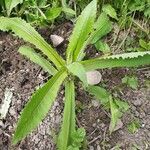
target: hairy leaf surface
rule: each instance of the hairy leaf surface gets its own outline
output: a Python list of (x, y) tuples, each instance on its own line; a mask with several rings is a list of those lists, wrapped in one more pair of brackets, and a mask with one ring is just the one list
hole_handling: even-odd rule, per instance
[(32, 61), (40, 66), (51, 75), (52, 75), (56, 74), (57, 70), (51, 65), (51, 63), (44, 58), (39, 54), (35, 52), (35, 50), (30, 47), (26, 46), (23, 46), (19, 48), (19, 52), (23, 55), (24, 55), (30, 59)]
[(14, 18), (0, 17), (0, 30), (7, 31), (12, 30), (15, 34), (21, 38), (25, 39), (24, 40), (29, 42), (33, 44), (39, 49), (54, 63), (57, 68), (60, 68), (63, 64), (64, 66), (64, 61), (50, 45), (39, 35), (31, 25), (27, 23), (23, 20), (19, 18)]
[(106, 57), (102, 57), (93, 59), (87, 60), (81, 62), (85, 68), (87, 72), (88, 71), (98, 69), (108, 68), (121, 67), (135, 67), (143, 65), (149, 65), (150, 63), (150, 51), (146, 51), (148, 52), (135, 52), (122, 54), (114, 55)]
[(96, 0), (93, 0), (82, 12), (80, 16), (78, 18), (74, 29), (72, 34), (70, 38), (70, 42), (67, 49), (67, 61), (69, 65), (72, 61), (77, 59), (78, 55), (80, 52), (80, 50), (83, 45), (85, 41), (88, 37), (89, 33), (93, 30), (94, 21), (96, 16)]
[(67, 81), (65, 85), (65, 104), (63, 118), (63, 122), (60, 134), (59, 133), (58, 143), (57, 145), (59, 150), (67, 150), (67, 147), (72, 143), (71, 138), (75, 132), (75, 94), (74, 89), (75, 89), (73, 81)]
[(65, 69), (62, 69), (55, 75), (41, 88), (34, 93), (30, 100), (25, 107), (23, 111), (19, 120), (15, 134), (13, 138), (13, 144), (15, 144), (22, 139), (35, 128), (36, 128), (41, 121), (45, 116), (53, 103), (56, 97), (60, 86), (65, 78), (66, 78), (67, 74)]

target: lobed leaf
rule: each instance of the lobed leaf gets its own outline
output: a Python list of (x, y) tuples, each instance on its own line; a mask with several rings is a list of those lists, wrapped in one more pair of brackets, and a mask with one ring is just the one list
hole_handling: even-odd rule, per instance
[(96, 58), (88, 60), (82, 61), (81, 62), (81, 63), (84, 67), (86, 70), (87, 71), (98, 69), (110, 68), (119, 67), (135, 67), (143, 65), (149, 65), (150, 63), (150, 51), (146, 51), (148, 52), (136, 52), (121, 54), (104, 57)]
[(38, 32), (36, 32), (34, 28), (29, 24), (27, 23), (23, 20), (19, 18), (14, 18), (0, 17), (0, 30), (7, 31), (12, 30), (15, 34), (21, 38), (25, 39), (24, 40), (29, 42), (33, 44), (39, 49), (54, 63), (57, 68), (61, 68), (64, 64), (65, 63), (61, 56), (59, 56), (57, 52), (40, 36)]
[(67, 150), (67, 147), (72, 143), (71, 138), (75, 132), (75, 95), (74, 88), (75, 90), (74, 83), (73, 81), (67, 81), (65, 85), (65, 104), (63, 116), (63, 121), (61, 129), (61, 131), (58, 138), (58, 142), (57, 146), (59, 150)]
[(30, 100), (25, 107), (22, 113), (21, 112), (21, 116), (17, 125), (17, 128), (13, 138), (13, 144), (15, 144), (18, 142), (22, 139), (35, 128), (36, 128), (41, 121), (45, 116), (53, 103), (56, 97), (60, 86), (66, 77), (67, 75), (66, 70), (63, 68), (55, 75), (41, 88), (35, 92), (32, 96)]
[(70, 42), (67, 49), (67, 63), (69, 64), (73, 61), (74, 61), (78, 58), (78, 54), (79, 54), (82, 47), (84, 43), (87, 39), (89, 35), (93, 29), (94, 22), (96, 15), (96, 2), (98, 1), (94, 0), (89, 4), (88, 4), (86, 8), (83, 10), (81, 14), (78, 18), (74, 29), (72, 34), (70, 38)]
[(53, 75), (57, 73), (57, 71), (51, 64), (51, 63), (44, 58), (39, 54), (34, 51), (35, 50), (30, 47), (26, 46), (23, 46), (19, 48), (19, 53), (21, 53), (21, 54), (26, 56), (27, 57), (32, 61), (40, 66), (51, 75)]

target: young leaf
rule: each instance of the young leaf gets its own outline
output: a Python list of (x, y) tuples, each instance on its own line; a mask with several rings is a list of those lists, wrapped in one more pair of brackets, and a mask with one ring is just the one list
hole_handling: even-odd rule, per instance
[(140, 46), (144, 49), (146, 50), (150, 50), (150, 42), (148, 43), (146, 42), (142, 39), (140, 39), (139, 42)]
[(39, 54), (34, 51), (35, 50), (30, 47), (24, 46), (23, 46), (19, 48), (19, 53), (21, 53), (21, 54), (26, 56), (27, 57), (32, 61), (40, 66), (51, 75), (53, 75), (57, 73), (57, 71), (51, 64), (51, 63), (44, 58)]
[(17, 35), (21, 38), (25, 39), (24, 40), (29, 42), (33, 44), (39, 49), (54, 63), (57, 68), (61, 68), (64, 64), (64, 61), (61, 56), (59, 56), (57, 52), (39, 35), (31, 25), (27, 23), (23, 20), (19, 18), (14, 18), (0, 17), (0, 30), (6, 31), (11, 30)]
[(84, 84), (87, 88), (88, 83), (87, 82), (87, 78), (85, 69), (82, 64), (79, 63), (79, 62), (75, 62), (67, 66), (68, 70), (73, 74), (79, 78)]
[(97, 100), (101, 100), (99, 101), (104, 105), (108, 103), (109, 101), (110, 93), (105, 90), (104, 88), (97, 86), (88, 86), (87, 90), (90, 94), (94, 95), (94, 96)]
[(110, 50), (110, 48), (107, 43), (103, 42), (99, 40), (100, 41), (98, 41), (94, 44), (97, 50), (100, 51), (101, 51), (105, 54), (112, 52)]
[(63, 117), (63, 122), (62, 126), (61, 131), (58, 138), (58, 142), (57, 146), (59, 150), (67, 150), (67, 147), (71, 144), (72, 140), (71, 142), (71, 137), (72, 137), (75, 131), (75, 96), (74, 89), (75, 91), (74, 82), (72, 81), (67, 81), (65, 85), (65, 105)]
[(79, 150), (80, 147), (81, 149), (82, 143), (84, 140), (86, 133), (84, 128), (79, 128), (73, 133), (72, 137), (72, 141), (71, 145), (68, 146), (67, 150)]
[(136, 90), (138, 86), (138, 81), (137, 77), (134, 76), (130, 77), (129, 76), (125, 76), (122, 80), (123, 81), (121, 82), (126, 84), (133, 89), (135, 89)]
[(110, 103), (111, 117), (111, 122), (109, 128), (111, 134), (115, 128), (116, 125), (118, 121), (121, 117), (123, 114), (124, 113), (129, 109), (129, 106), (127, 102), (122, 101), (118, 99), (114, 99), (110, 98)]
[(126, 112), (129, 108), (129, 106), (127, 102), (119, 100), (120, 99), (114, 99), (115, 102), (119, 109), (122, 113)]
[(19, 4), (23, 3), (23, 0), (5, 0), (5, 5), (7, 13), (8, 17), (9, 16), (13, 8), (17, 6)]
[(79, 54), (82, 47), (85, 41), (88, 38), (89, 32), (90, 34), (93, 29), (93, 26), (96, 15), (96, 0), (94, 0), (86, 7), (78, 18), (74, 29), (72, 34), (70, 38), (70, 42), (67, 49), (67, 63), (70, 64), (70, 63), (78, 58), (78, 54)]
[(59, 16), (62, 10), (62, 8), (60, 7), (54, 8), (56, 7), (52, 8), (48, 8), (46, 11), (45, 16), (46, 16), (48, 20), (53, 20)]
[(63, 7), (62, 10), (64, 12), (72, 15), (76, 15), (76, 12), (72, 9), (67, 7)]
[(13, 138), (13, 144), (15, 144), (21, 140), (22, 139), (35, 128), (36, 128), (41, 121), (45, 116), (53, 103), (56, 97), (60, 86), (64, 80), (66, 78), (67, 74), (65, 69), (62, 69), (55, 75), (41, 88), (34, 93), (30, 100), (25, 107), (22, 113), (18, 123), (16, 131)]
[(122, 54), (115, 55), (102, 57), (88, 60), (82, 61), (81, 62), (81, 63), (84, 67), (86, 70), (87, 71), (98, 69), (108, 68), (121, 67), (135, 67), (143, 65), (149, 65), (150, 63), (150, 51), (146, 51), (148, 52), (134, 52)]
[(137, 132), (141, 125), (140, 124), (140, 123), (138, 119), (137, 119), (133, 120), (133, 121), (129, 123), (127, 127), (129, 132), (132, 133), (132, 134)]
[(96, 22), (94, 25), (94, 27), (95, 31), (92, 33), (91, 38), (92, 36), (91, 41), (92, 45), (93, 44), (95, 43), (105, 35), (109, 33), (112, 29), (112, 24), (109, 19), (109, 18), (105, 13), (101, 13)]
[(119, 108), (115, 102), (111, 97), (110, 99), (110, 104), (111, 116), (111, 120), (109, 128), (110, 132), (111, 133), (112, 133), (116, 125), (118, 120), (121, 116), (122, 114), (119, 109)]
[(108, 17), (105, 13), (102, 13), (98, 18), (95, 24), (94, 25), (94, 30), (89, 37), (83, 44), (78, 55), (77, 61), (81, 61), (84, 57), (85, 55), (84, 51), (87, 45), (91, 44), (89, 43), (93, 44), (95, 43), (105, 35), (111, 31), (112, 27), (112, 25)]
[(115, 19), (118, 20), (117, 15), (115, 9), (109, 4), (105, 4), (107, 5), (104, 5), (102, 9), (106, 14)]

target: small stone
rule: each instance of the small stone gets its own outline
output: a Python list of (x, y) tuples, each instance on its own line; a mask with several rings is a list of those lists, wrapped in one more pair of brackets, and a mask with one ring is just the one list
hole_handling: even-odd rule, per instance
[(123, 126), (123, 124), (121, 120), (118, 120), (118, 121), (114, 130), (115, 131), (116, 131), (122, 128)]
[(10, 116), (15, 116), (16, 114), (15, 110), (11, 108), (9, 111), (9, 113), (12, 115)]
[(96, 123), (95, 123), (91, 126), (96, 127)]
[(97, 146), (97, 150), (101, 150), (101, 148), (98, 144)]
[(89, 146), (89, 150), (94, 150), (94, 147), (93, 146)]
[(142, 103), (140, 99), (136, 99), (138, 100), (133, 101), (133, 104), (136, 106), (141, 106)]
[(64, 40), (65, 39), (60, 36), (56, 35), (51, 35), (50, 37), (54, 47), (56, 47), (60, 45)]
[(100, 72), (96, 71), (88, 71), (90, 72), (86, 72), (87, 80), (88, 84), (92, 85), (96, 85), (96, 84), (100, 83), (100, 82), (102, 78), (102, 76)]
[(99, 101), (95, 100), (92, 100), (92, 105), (95, 107), (100, 107), (100, 105)]

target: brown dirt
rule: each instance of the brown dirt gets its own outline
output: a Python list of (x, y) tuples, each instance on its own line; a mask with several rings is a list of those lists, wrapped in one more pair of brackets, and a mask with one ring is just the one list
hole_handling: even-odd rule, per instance
[[(77, 107), (77, 111), (78, 117), (77, 122), (78, 126), (81, 126), (85, 128), (87, 133), (87, 138), (88, 144), (87, 149), (94, 150), (117, 150), (116, 146), (118, 145), (121, 150), (131, 150), (137, 145), (140, 150), (150, 150), (150, 89), (146, 88), (144, 83), (146, 78), (149, 79), (145, 74), (145, 70), (140, 70), (136, 69), (132, 70), (126, 69), (116, 69), (110, 70), (101, 70), (103, 78), (102, 82), (109, 90), (114, 92), (114, 88), (116, 87), (117, 91), (115, 94), (121, 99), (126, 100), (130, 105), (130, 111), (125, 114), (122, 119), (123, 127), (114, 132), (110, 136), (108, 131), (110, 119), (110, 114), (104, 110), (104, 108), (97, 102), (95, 106), (95, 99), (83, 91), (81, 87), (78, 88), (76, 98), (77, 102), (82, 108)], [(64, 95), (63, 87), (60, 91), (56, 101), (54, 105), (49, 113), (36, 130), (16, 146), (11, 146), (11, 139), (20, 113), (28, 99), (36, 88), (37, 88), (45, 82), (45, 78), (47, 78), (47, 74), (41, 70), (41, 68), (27, 60), (18, 53), (17, 50), (20, 45), (24, 44), (24, 42), (9, 34), (0, 32), (0, 103), (3, 104), (4, 94), (6, 88), (12, 89), (13, 95), (12, 101), (7, 115), (5, 119), (0, 121), (0, 150), (12, 150), (10, 149), (18, 150), (55, 150), (55, 138), (60, 126), (59, 127), (62, 117), (63, 104), (62, 100)], [(138, 90), (133, 90), (130, 88), (120, 86), (121, 78), (125, 76), (125, 74), (136, 74), (139, 80), (139, 85)], [(129, 133), (127, 129), (127, 124), (135, 118), (137, 118), (141, 121), (141, 126), (139, 130), (134, 134)], [(67, 23), (59, 27), (60, 30), (54, 29), (53, 32), (64, 37), (66, 40), (70, 32), (70, 28), (73, 26), (69, 23)], [(44, 36), (46, 40), (50, 43), (49, 35), (52, 33), (47, 30), (40, 30), (39, 32)], [(65, 48), (67, 43), (67, 39), (62, 46), (58, 47), (58, 52), (64, 56)], [(95, 50), (91, 50), (92, 56)], [(88, 49), (88, 57), (90, 53)], [(118, 86), (120, 87), (121, 91), (119, 90)]]

